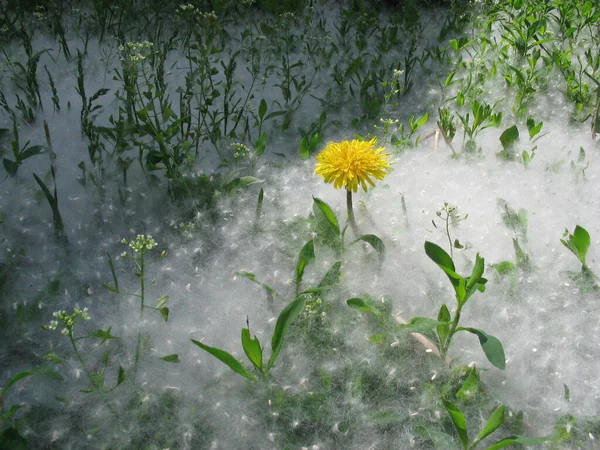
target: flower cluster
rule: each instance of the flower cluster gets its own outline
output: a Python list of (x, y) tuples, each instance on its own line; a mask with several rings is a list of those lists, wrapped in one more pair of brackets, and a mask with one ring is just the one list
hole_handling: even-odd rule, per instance
[(315, 173), (323, 178), (326, 183), (333, 183), (336, 189), (344, 187), (349, 191), (357, 192), (359, 184), (367, 192), (367, 184), (374, 186), (373, 178), (382, 180), (391, 169), (389, 162), (390, 154), (383, 153), (384, 147), (374, 148), (377, 142), (375, 138), (369, 141), (351, 140), (353, 141), (330, 142), (326, 147), (317, 157)]
[(145, 60), (154, 44), (148, 41), (144, 41), (142, 42), (129, 42), (124, 45), (120, 45), (118, 48), (122, 55), (120, 59), (123, 62), (127, 62), (134, 65)]
[(42, 328), (48, 331), (53, 331), (57, 329), (60, 321), (64, 327), (60, 332), (64, 335), (69, 335), (77, 321), (83, 321), (90, 320), (90, 317), (88, 313), (88, 308), (80, 309), (79, 307), (75, 307), (72, 314), (68, 314), (67, 312), (63, 310), (54, 312), (53, 315), (57, 320), (53, 320), (47, 325), (43, 325)]
[[(127, 245), (136, 253), (140, 253), (144, 254), (152, 249), (158, 245), (151, 235), (137, 235), (136, 239), (132, 241), (128, 241), (128, 240), (124, 238), (120, 241), (124, 244)], [(128, 253), (123, 252), (122, 256), (126, 257)]]
[(235, 161), (238, 162), (246, 158), (250, 154), (250, 150), (248, 147), (241, 143), (234, 143), (231, 145), (234, 151), (233, 156)]

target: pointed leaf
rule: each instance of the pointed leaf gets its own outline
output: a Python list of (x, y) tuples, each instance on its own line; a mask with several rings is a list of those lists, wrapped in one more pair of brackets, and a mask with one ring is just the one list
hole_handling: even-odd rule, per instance
[(259, 113), (259, 117), (261, 120), (261, 122), (264, 118), (267, 111), (267, 101), (266, 103), (265, 99), (262, 99), (260, 103), (258, 111)]
[(267, 372), (271, 369), (277, 358), (283, 346), (285, 336), (289, 326), (292, 322), (300, 313), (303, 309), (305, 304), (305, 297), (300, 296), (286, 306), (281, 312), (277, 320), (274, 332), (271, 340), (272, 354), (267, 365)]
[(487, 450), (495, 450), (506, 447), (511, 445), (518, 444), (525, 446), (532, 445), (536, 445), (548, 441), (552, 439), (551, 437), (545, 437), (531, 438), (523, 436), (512, 436), (505, 438), (486, 449)]
[(48, 350), (44, 356), (44, 359), (54, 364), (59, 364), (63, 362), (62, 358), (59, 357), (54, 351), (50, 350)]
[(514, 145), (519, 142), (519, 132), (517, 127), (518, 126), (514, 125), (507, 129), (501, 134), (500, 139), (503, 148), (507, 151), (511, 150)]
[(309, 240), (304, 246), (301, 250), (299, 255), (299, 259), (296, 268), (296, 275), (295, 282), (296, 286), (299, 286), (302, 280), (305, 268), (309, 264), (314, 263), (315, 259), (314, 249), (314, 245), (313, 240)]
[(241, 334), (242, 345), (245, 353), (250, 361), (259, 371), (262, 371), (262, 350), (259, 342), (256, 337), (251, 337), (250, 332), (248, 328), (243, 328)]
[(586, 229), (577, 225), (575, 228), (573, 235), (573, 241), (578, 251), (583, 263), (585, 263), (587, 252), (590, 245), (590, 236)]
[(159, 309), (161, 315), (165, 321), (168, 321), (169, 313), (169, 308), (167, 307), (163, 307)]
[(101, 339), (101, 344), (103, 344), (107, 341), (111, 339), (115, 339), (116, 337), (111, 334), (111, 331), (112, 327), (109, 327), (106, 331), (99, 329), (91, 336)]
[(45, 151), (45, 147), (40, 145), (35, 145), (37, 146), (32, 146), (25, 149), (19, 154), (19, 161), (22, 161), (28, 158), (38, 155), (43, 154)]
[(365, 312), (367, 312), (372, 314), (379, 318), (383, 317), (382, 312), (377, 308), (368, 302), (361, 298), (354, 297), (356, 298), (351, 298), (346, 301), (347, 304), (350, 308)]
[(173, 363), (180, 363), (180, 360), (178, 354), (171, 354), (160, 358), (162, 360), (166, 362)]
[(467, 401), (472, 398), (480, 392), (480, 388), (481, 382), (479, 374), (477, 367), (472, 367), (474, 368), (469, 369), (469, 374), (466, 380), (456, 394), (457, 398), (463, 401)]
[(19, 168), (20, 162), (14, 162), (6, 158), (3, 158), (3, 164), (6, 171), (9, 175), (14, 176)]
[(501, 405), (492, 413), (483, 429), (479, 433), (476, 438), (477, 441), (481, 441), (498, 429), (504, 422), (505, 416), (505, 406)]
[(119, 366), (118, 376), (117, 381), (117, 383), (115, 387), (118, 386), (125, 380), (126, 376), (125, 372), (122, 366)]
[(310, 149), (309, 145), (308, 136), (306, 135), (302, 137), (299, 149), (299, 153), (301, 158), (304, 159), (308, 159), (310, 156)]
[(236, 189), (240, 188), (244, 188), (253, 184), (261, 183), (265, 181), (251, 176), (245, 176), (243, 177), (236, 178), (222, 187), (226, 192), (230, 192)]
[(399, 328), (404, 329), (408, 329), (415, 332), (422, 332), (435, 329), (439, 326), (445, 326), (449, 323), (440, 321), (425, 317), (415, 317), (410, 320), (409, 324), (402, 324), (398, 325)]
[(459, 282), (463, 278), (458, 274), (456, 273), (454, 264), (450, 256), (440, 247), (432, 242), (426, 241), (424, 245), (425, 251), (428, 257), (438, 265), (447, 275), (455, 289), (459, 286)]
[(16, 375), (7, 381), (4, 386), (0, 391), (0, 400), (4, 394), (13, 384), (22, 379), (29, 376), (34, 375), (39, 375), (44, 376), (48, 378), (60, 381), (64, 378), (57, 372), (47, 367), (41, 367), (29, 370), (21, 372)]
[(469, 441), (467, 430), (466, 421), (465, 417), (458, 407), (451, 402), (446, 400), (442, 400), (443, 404), (445, 408), (452, 420), (460, 440), (464, 448), (467, 448)]
[(385, 258), (386, 249), (384, 244), (382, 240), (377, 236), (373, 234), (363, 235), (358, 237), (355, 241), (351, 243), (351, 245), (359, 241), (363, 241), (369, 244), (378, 252), (379, 256), (379, 262), (382, 264)]
[(341, 261), (336, 261), (331, 267), (325, 275), (317, 287), (321, 290), (325, 290), (330, 288), (338, 284), (340, 280)]
[(196, 340), (192, 339), (190, 340), (199, 347), (215, 357), (228, 366), (232, 370), (242, 376), (249, 379), (249, 380), (256, 381), (256, 377), (249, 372), (247, 370), (239, 361), (235, 359), (232, 355), (225, 351), (220, 349), (208, 346)]
[(329, 205), (325, 202), (313, 196), (313, 210), (316, 217), (319, 217), (318, 210), (326, 220), (331, 230), (335, 236), (340, 236), (340, 230), (339, 223), (335, 214)]
[(477, 283), (479, 283), (484, 272), (485, 268), (485, 263), (484, 258), (480, 257), (478, 252), (476, 258), (476, 262), (472, 270), (472, 272), (468, 279), (467, 286), (467, 290), (474, 286)]
[(495, 337), (487, 334), (481, 330), (473, 328), (468, 328), (458, 327), (455, 331), (467, 331), (475, 335), (479, 338), (480, 344), (486, 356), (490, 363), (501, 370), (505, 370), (505, 355), (503, 347), (500, 341)]
[(443, 324), (437, 326), (437, 331), (440, 343), (443, 344), (445, 343), (448, 337), (450, 329), (451, 315), (449, 310), (444, 303), (440, 308), (437, 320)]
[(169, 299), (169, 296), (160, 296), (158, 299), (156, 306), (156, 308), (160, 309), (161, 308), (166, 304)]

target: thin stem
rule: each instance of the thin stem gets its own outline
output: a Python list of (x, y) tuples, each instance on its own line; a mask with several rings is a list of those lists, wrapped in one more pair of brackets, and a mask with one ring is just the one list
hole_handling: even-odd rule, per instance
[(355, 236), (358, 237), (359, 233), (354, 214), (352, 200), (352, 191), (346, 187), (346, 200), (348, 215), (348, 222), (349, 222)]
[[(142, 251), (139, 259), (140, 279), (140, 319), (144, 318), (143, 317), (145, 305), (145, 275), (144, 270), (145, 266), (144, 251)], [(133, 372), (132, 381), (135, 383), (137, 372), (139, 362), (141, 354), (142, 338), (142, 332), (141, 329), (138, 333), (135, 356)]]
[(450, 234), (449, 228), (450, 222), (449, 224), (450, 215), (447, 211), (446, 214), (447, 214), (446, 218), (445, 223), (446, 221), (446, 233), (448, 238), (450, 251), (450, 257), (453, 258), (453, 247)]
[(144, 263), (145, 265), (144, 256), (144, 252), (141, 253), (139, 269), (140, 267), (140, 292), (141, 290), (140, 297), (140, 318), (144, 317), (143, 316), (145, 303), (145, 296)]
[(447, 338), (445, 342), (441, 346), (441, 358), (444, 362), (446, 359), (447, 353), (452, 340), (453, 336), (456, 332), (457, 327), (460, 320), (462, 306), (459, 304)]
[(109, 403), (107, 394), (104, 392), (103, 387), (98, 388), (95, 383), (92, 377), (91, 373), (87, 367), (77, 347), (75, 342), (76, 340), (73, 335), (73, 331), (71, 327), (68, 331), (68, 336), (75, 354), (82, 368), (93, 388), (99, 392), (103, 398), (104, 402), (108, 409), (115, 417), (119, 418), (119, 416)]

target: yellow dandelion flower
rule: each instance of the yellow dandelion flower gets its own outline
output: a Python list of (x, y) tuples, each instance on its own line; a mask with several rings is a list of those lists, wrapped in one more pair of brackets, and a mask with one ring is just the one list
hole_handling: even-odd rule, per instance
[(369, 141), (351, 140), (353, 141), (330, 142), (322, 152), (317, 155), (317, 161), (315, 173), (323, 178), (326, 183), (333, 183), (336, 189), (344, 187), (353, 192), (357, 192), (359, 183), (366, 192), (368, 183), (371, 187), (375, 185), (372, 178), (382, 180), (391, 170), (389, 163), (390, 155), (383, 152), (385, 147), (375, 148), (377, 142), (375, 138)]

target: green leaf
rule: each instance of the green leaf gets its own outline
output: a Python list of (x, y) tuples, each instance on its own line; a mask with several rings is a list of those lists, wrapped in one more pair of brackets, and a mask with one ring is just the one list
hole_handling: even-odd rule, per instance
[(260, 103), (258, 111), (260, 120), (263, 121), (264, 118), (267, 111), (267, 101), (266, 103), (265, 99), (262, 99)]
[(294, 319), (298, 316), (303, 309), (305, 304), (305, 300), (303, 296), (300, 296), (286, 306), (281, 312), (277, 320), (274, 332), (271, 340), (272, 354), (267, 365), (267, 372), (271, 369), (277, 358), (283, 346), (285, 336), (289, 326)]
[(95, 389), (100, 389), (104, 387), (104, 382), (105, 376), (104, 378), (104, 373), (100, 372), (95, 372), (97, 373), (91, 373), (90, 376), (90, 380), (92, 384)]
[(437, 332), (439, 340), (441, 344), (445, 344), (447, 339), (449, 335), (450, 329), (451, 315), (449, 310), (444, 303), (440, 308), (437, 318), (438, 322), (442, 322), (443, 324), (437, 326)]
[(537, 135), (541, 130), (543, 126), (543, 122), (538, 122), (540, 123), (536, 124), (533, 118), (528, 118), (526, 122), (530, 139), (531, 139)]
[(504, 131), (499, 138), (501, 143), (504, 150), (509, 151), (511, 150), (513, 146), (519, 142), (519, 132), (517, 127), (518, 126), (514, 125)]
[(398, 325), (399, 328), (404, 329), (408, 329), (414, 332), (423, 332), (435, 329), (439, 326), (445, 326), (449, 323), (440, 321), (425, 317), (413, 317), (408, 324), (402, 324)]
[(259, 342), (256, 337), (251, 337), (250, 332), (248, 328), (243, 328), (241, 334), (242, 344), (244, 351), (248, 358), (257, 369), (262, 372), (262, 350)]
[(441, 400), (444, 406), (449, 415), (452, 420), (460, 440), (464, 448), (466, 449), (468, 445), (469, 441), (467, 430), (465, 417), (458, 407), (451, 402), (446, 400)]
[(535, 445), (551, 440), (551, 437), (546, 437), (532, 438), (521, 436), (512, 436), (505, 438), (491, 446), (485, 450), (495, 450), (506, 447), (511, 445), (518, 444), (525, 446), (531, 445)]
[(341, 234), (339, 223), (335, 214), (329, 205), (325, 202), (319, 199), (320, 198), (313, 197), (313, 211), (316, 217), (324, 217), (330, 229), (336, 237), (339, 237)]
[(577, 225), (573, 233), (574, 234), (568, 234), (568, 231), (565, 232), (569, 235), (567, 240), (561, 239), (561, 242), (570, 250), (575, 254), (583, 265), (587, 264), (586, 263), (586, 259), (587, 251), (589, 247), (590, 243), (590, 237), (588, 232), (584, 228)]
[(326, 290), (338, 284), (340, 280), (341, 261), (336, 261), (327, 272), (317, 287), (321, 290)]
[(191, 339), (192, 342), (199, 347), (215, 357), (228, 366), (232, 370), (238, 374), (252, 381), (256, 381), (256, 377), (249, 372), (247, 370), (239, 361), (235, 359), (232, 355), (225, 351), (220, 349), (208, 346), (198, 341)]
[(19, 168), (20, 162), (14, 162), (6, 158), (3, 158), (3, 164), (6, 171), (10, 176), (14, 176)]
[(481, 330), (473, 328), (468, 328), (458, 327), (455, 331), (467, 331), (475, 335), (479, 338), (480, 344), (486, 356), (490, 363), (501, 370), (505, 370), (505, 355), (503, 347), (500, 341), (495, 337), (487, 334)]
[(260, 157), (264, 152), (266, 148), (266, 144), (267, 142), (268, 136), (266, 132), (262, 132), (260, 136), (258, 138), (254, 143), (255, 152), (257, 157)]
[(478, 369), (475, 367), (469, 369), (469, 374), (466, 380), (456, 394), (457, 398), (463, 401), (467, 401), (472, 398), (480, 392), (480, 378)]
[(564, 397), (565, 401), (569, 402), (571, 397), (570, 395), (570, 391), (569, 387), (565, 384), (563, 382), (564, 393)]
[(116, 385), (115, 387), (119, 386), (125, 379), (126, 378), (126, 374), (122, 366), (119, 366), (117, 381)]
[(315, 259), (314, 249), (314, 245), (313, 240), (309, 240), (304, 246), (301, 250), (299, 255), (299, 259), (296, 268), (296, 275), (295, 282), (296, 286), (299, 286), (302, 280), (305, 268), (309, 264), (314, 263)]
[(590, 245), (590, 236), (586, 229), (577, 225), (574, 231), (573, 236), (573, 240), (574, 244), (578, 250), (581, 259), (583, 264), (585, 264), (586, 255)]
[(378, 252), (379, 256), (379, 262), (382, 264), (385, 258), (386, 249), (384, 244), (382, 240), (377, 236), (373, 234), (367, 234), (358, 237), (357, 239), (350, 244), (351, 245), (359, 241), (363, 241), (369, 244)]
[(457, 289), (457, 299), (460, 305), (464, 305), (477, 289), (481, 292), (485, 292), (485, 285), (488, 280), (482, 277), (484, 269), (484, 259), (477, 254), (476, 257), (476, 262), (473, 268), (471, 276), (466, 279), (459, 280), (459, 284)]
[(169, 313), (169, 308), (167, 307), (163, 307), (159, 309), (161, 315), (165, 321), (168, 321)]
[(115, 339), (115, 336), (112, 335), (111, 332), (112, 327), (109, 327), (106, 331), (99, 329), (91, 336), (101, 339), (101, 345), (103, 344), (110, 339)]
[(241, 272), (235, 272), (235, 275), (238, 275), (246, 278), (253, 282), (264, 289), (266, 292), (268, 296), (279, 296), (275, 289), (270, 286), (260, 282), (256, 279), (256, 275), (253, 273), (248, 272), (244, 271), (239, 271)]
[(156, 306), (157, 309), (159, 309), (163, 307), (167, 302), (169, 300), (169, 296), (160, 296), (158, 299)]
[(60, 381), (64, 378), (60, 374), (53, 370), (47, 367), (42, 367), (33, 369), (21, 372), (10, 379), (6, 382), (4, 386), (0, 391), (0, 400), (4, 394), (13, 384), (22, 379), (29, 376), (36, 375), (40, 375), (55, 380)]
[(22, 161), (31, 157), (42, 154), (45, 152), (45, 147), (40, 145), (35, 145), (37, 146), (32, 146), (25, 149), (19, 154), (19, 161)]
[(479, 433), (476, 437), (475, 441), (480, 441), (484, 439), (495, 431), (504, 423), (505, 415), (505, 406), (501, 405), (492, 413), (484, 427)]
[(516, 271), (516, 265), (509, 261), (503, 261), (501, 262), (491, 266), (493, 268), (501, 275), (507, 275)]
[(28, 446), (27, 441), (18, 433), (17, 429), (12, 427), (4, 430), (0, 436), (0, 449), (5, 450), (27, 450)]
[(432, 242), (426, 241), (424, 245), (425, 251), (428, 257), (438, 265), (447, 275), (455, 288), (457, 287), (462, 277), (455, 272), (455, 267), (451, 257), (440, 247)]
[(51, 350), (48, 350), (44, 356), (44, 359), (54, 364), (60, 364), (64, 361), (53, 351)]
[(119, 293), (118, 289), (115, 288), (105, 283), (102, 285), (107, 289), (115, 293)]
[(310, 156), (310, 147), (308, 137), (307, 135), (306, 135), (302, 137), (299, 149), (299, 153), (301, 158), (307, 160)]
[(355, 297), (356, 298), (351, 298), (345, 301), (350, 308), (364, 312), (367, 312), (372, 314), (379, 318), (384, 317), (381, 311), (369, 302), (368, 302), (361, 298)]
[(243, 188), (247, 187), (253, 184), (260, 183), (264, 182), (264, 180), (249, 176), (242, 177), (236, 178), (222, 187), (226, 192), (230, 192), (236, 189)]
[(161, 357), (160, 359), (166, 362), (173, 363), (180, 363), (180, 360), (178, 354), (171, 354)]

